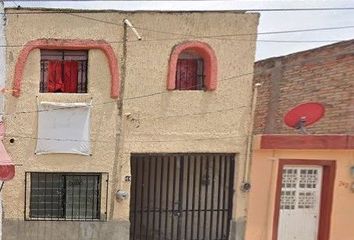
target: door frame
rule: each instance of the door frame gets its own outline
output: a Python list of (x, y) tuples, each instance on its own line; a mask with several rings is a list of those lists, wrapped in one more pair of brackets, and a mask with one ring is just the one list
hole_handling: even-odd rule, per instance
[(278, 230), (280, 210), (280, 202), (282, 183), (282, 171), (285, 165), (296, 165), (303, 166), (312, 165), (319, 166), (323, 167), (322, 184), (321, 191), (320, 210), (320, 214), (318, 228), (318, 240), (329, 240), (330, 232), (331, 215), (333, 198), (333, 194), (335, 178), (336, 164), (336, 160), (324, 160), (302, 159), (279, 159), (277, 178), (276, 186), (275, 201), (273, 224), (272, 240), (278, 240)]

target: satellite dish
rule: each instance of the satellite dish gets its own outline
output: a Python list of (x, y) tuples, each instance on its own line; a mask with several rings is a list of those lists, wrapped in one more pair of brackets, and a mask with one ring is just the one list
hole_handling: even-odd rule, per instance
[(285, 124), (290, 127), (299, 130), (302, 134), (307, 134), (306, 128), (305, 127), (313, 124), (319, 120), (324, 116), (325, 109), (323, 105), (319, 103), (315, 102), (310, 102), (308, 103), (304, 103), (297, 106), (288, 111), (289, 112), (285, 115), (284, 120)]

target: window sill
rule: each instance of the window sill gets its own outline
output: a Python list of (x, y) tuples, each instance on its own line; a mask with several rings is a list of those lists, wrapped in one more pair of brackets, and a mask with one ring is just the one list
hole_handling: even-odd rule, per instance
[(199, 90), (184, 90), (172, 89), (174, 90), (169, 90), (169, 92), (179, 92), (183, 93), (190, 92), (197, 93), (201, 93), (214, 92), (214, 90), (203, 89)]
[(42, 96), (46, 95), (50, 96), (48, 95), (59, 96), (91, 96), (91, 94), (89, 93), (67, 93), (57, 92), (53, 93), (51, 92), (47, 92), (45, 93), (38, 93), (37, 96), (41, 96), (42, 94)]
[(80, 222), (107, 222), (107, 219), (80, 219), (62, 218), (25, 218), (25, 221), (49, 221), (54, 222), (52, 221), (63, 222), (73, 222), (71, 221)]

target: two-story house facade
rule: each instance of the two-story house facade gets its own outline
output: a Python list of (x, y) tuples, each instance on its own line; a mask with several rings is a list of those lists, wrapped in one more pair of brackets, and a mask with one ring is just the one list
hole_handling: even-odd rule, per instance
[[(8, 9), (6, 13), (7, 67), (6, 87), (14, 92), (5, 94), (6, 102), (4, 121), (6, 126), (5, 145), (16, 166), (16, 177), (4, 187), (4, 239), (229, 239), (243, 239), (247, 194), (240, 191), (247, 149), (248, 130), (251, 121), (252, 75), (253, 67), (258, 14), (236, 11), (214, 12), (130, 12), (108, 11), (79, 11), (28, 9)], [(138, 40), (131, 27), (124, 23), (125, 18), (129, 20), (143, 39)]]

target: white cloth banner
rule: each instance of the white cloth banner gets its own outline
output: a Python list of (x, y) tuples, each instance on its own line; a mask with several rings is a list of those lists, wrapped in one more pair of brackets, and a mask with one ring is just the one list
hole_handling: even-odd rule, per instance
[(38, 138), (35, 153), (37, 154), (66, 153), (86, 155), (90, 155), (91, 151), (90, 144), (90, 114), (91, 104), (87, 103), (68, 103), (46, 102), (40, 102), (38, 106)]

